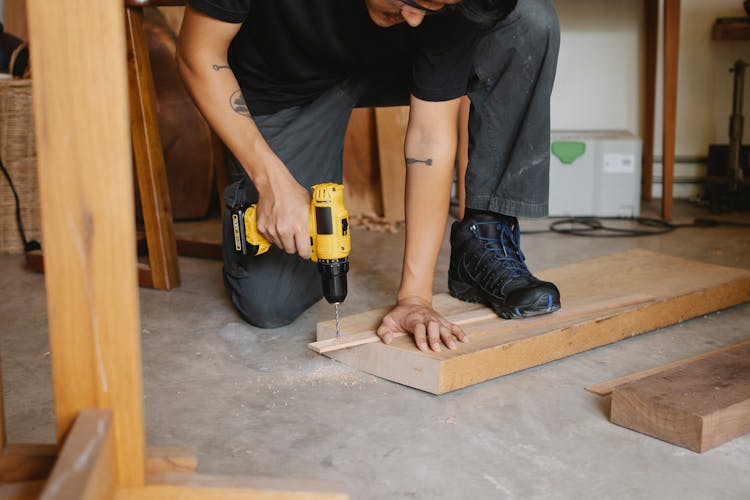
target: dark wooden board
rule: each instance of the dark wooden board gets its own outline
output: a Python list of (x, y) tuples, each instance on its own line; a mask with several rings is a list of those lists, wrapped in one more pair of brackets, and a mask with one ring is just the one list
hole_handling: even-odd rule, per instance
[(611, 419), (614, 423), (698, 452), (706, 451), (750, 431), (750, 345), (744, 343), (735, 347), (613, 388)]

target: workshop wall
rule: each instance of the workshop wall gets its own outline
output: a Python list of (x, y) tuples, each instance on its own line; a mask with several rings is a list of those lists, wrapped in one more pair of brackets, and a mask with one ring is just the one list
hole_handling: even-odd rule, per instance
[[(562, 130), (587, 129), (625, 129), (640, 135), (642, 131), (644, 88), (643, 58), (644, 46), (643, 0), (555, 0), (562, 28), (561, 47), (557, 77), (552, 104), (552, 128)], [(704, 162), (710, 143), (727, 143), (733, 84), (729, 69), (737, 58), (750, 59), (750, 42), (717, 42), (711, 40), (711, 29), (716, 17), (738, 17), (744, 15), (741, 0), (682, 0), (678, 94), (677, 155), (675, 197), (685, 197), (698, 192), (698, 185), (690, 180), (706, 174)], [(657, 92), (656, 155), (661, 160), (661, 94)], [(750, 94), (746, 77), (744, 115), (750, 114)], [(654, 182), (654, 197), (661, 197), (661, 183)], [(661, 164), (654, 167), (657, 182), (661, 175)], [(660, 55), (658, 76), (661, 89), (661, 59)], [(745, 130), (745, 143), (750, 134)]]

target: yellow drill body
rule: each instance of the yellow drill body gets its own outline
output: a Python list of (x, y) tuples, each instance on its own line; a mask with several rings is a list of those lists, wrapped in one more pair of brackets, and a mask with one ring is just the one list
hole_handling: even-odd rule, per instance
[[(323, 289), (326, 299), (331, 303), (342, 303), (347, 294), (346, 277), (348, 270), (348, 258), (351, 247), (348, 212), (345, 207), (343, 185), (334, 183), (325, 183), (313, 186), (310, 210), (310, 226), (311, 260), (318, 263), (323, 282)], [(257, 230), (256, 204), (236, 206), (232, 211), (232, 219), (236, 251), (243, 254), (260, 255), (266, 252), (271, 246), (267, 239)]]

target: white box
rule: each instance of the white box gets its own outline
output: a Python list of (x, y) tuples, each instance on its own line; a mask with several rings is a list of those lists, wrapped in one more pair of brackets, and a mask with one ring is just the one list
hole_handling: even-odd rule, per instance
[(642, 153), (641, 139), (626, 131), (552, 131), (551, 143), (549, 206), (549, 216), (577, 216), (632, 217), (640, 215), (640, 196)]

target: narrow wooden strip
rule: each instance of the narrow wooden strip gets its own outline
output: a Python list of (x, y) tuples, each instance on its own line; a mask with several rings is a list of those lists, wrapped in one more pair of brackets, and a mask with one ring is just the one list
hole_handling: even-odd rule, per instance
[(116, 468), (114, 450), (114, 439), (112, 429), (112, 412), (108, 410), (82, 410), (75, 422), (66, 440), (50, 476), (43, 489), (40, 500), (94, 500), (111, 498), (115, 492)]
[(36, 480), (32, 481), (15, 482), (4, 484), (0, 484), (0, 500), (37, 500), (45, 484), (45, 480)]
[(679, 360), (635, 373), (616, 378), (611, 380), (590, 386), (584, 389), (599, 396), (607, 396), (611, 394), (614, 388), (627, 383), (674, 368), (714, 355), (718, 353), (730, 350), (740, 346), (750, 345), (750, 340), (738, 344), (727, 346), (688, 358)]
[(143, 487), (122, 489), (117, 492), (115, 500), (245, 500), (344, 500), (349, 498), (342, 483), (325, 482), (308, 480), (234, 476), (184, 474), (171, 473), (154, 476), (149, 476), (147, 485)]
[(45, 249), (45, 273), (57, 435), (62, 442), (78, 414), (84, 408), (111, 408), (117, 416), (114, 422), (119, 484), (143, 485), (145, 449), (138, 296), (136, 273), (135, 231), (131, 147), (129, 131), (124, 8), (122, 0), (67, 0), (63, 2), (29, 0), (28, 9), (31, 38), (30, 48), (34, 79), (33, 86), (43, 238)]
[(611, 422), (698, 452), (703, 452), (750, 431), (750, 344), (744, 343), (734, 347), (616, 387), (612, 394)]
[[(571, 309), (564, 309), (548, 315), (512, 320), (504, 320), (500, 318), (492, 311), (488, 309), (482, 309), (459, 314), (447, 317), (448, 321), (463, 326), (488, 320), (496, 321), (497, 325), (469, 334), (470, 337), (480, 335), (491, 334), (503, 329), (511, 329), (522, 325), (529, 326), (563, 321), (573, 318), (597, 312), (611, 310), (654, 301), (655, 297), (643, 294), (639, 294), (601, 301), (581, 306)], [(321, 354), (351, 347), (381, 341), (374, 331), (369, 331), (361, 333), (307, 344), (310, 349)], [(408, 335), (403, 332), (398, 332), (393, 335), (396, 338)]]
[[(341, 320), (341, 331), (349, 335), (357, 333), (362, 333), (376, 330), (382, 318), (388, 311), (390, 307), (384, 307), (350, 315), (344, 316)], [(437, 312), (446, 317), (478, 310), (486, 310), (485, 306), (475, 303), (469, 303), (461, 301), (451, 296), (447, 293), (441, 293), (433, 297), (432, 306)], [(318, 322), (316, 330), (316, 339), (317, 341), (335, 338), (336, 334), (335, 324), (334, 320)]]

